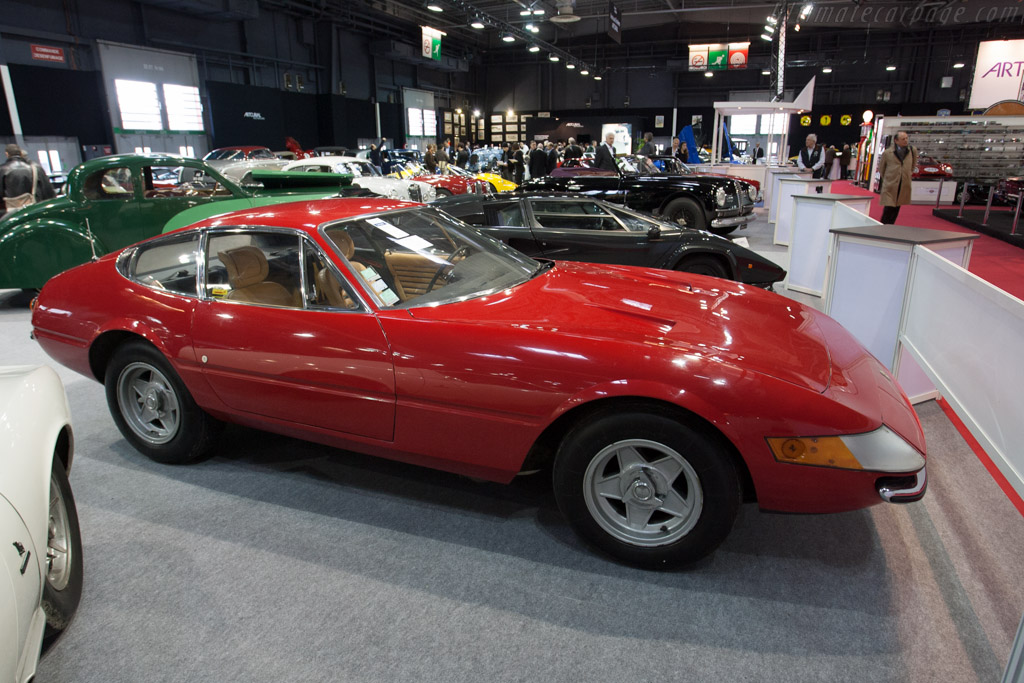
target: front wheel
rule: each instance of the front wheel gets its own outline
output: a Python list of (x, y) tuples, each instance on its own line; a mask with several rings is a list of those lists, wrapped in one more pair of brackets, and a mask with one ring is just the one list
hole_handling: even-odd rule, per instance
[(46, 572), (41, 605), (46, 616), (46, 625), (43, 643), (44, 649), (48, 649), (70, 623), (79, 604), (83, 586), (83, 556), (80, 529), (76, 506), (64, 466), (60, 458), (54, 457), (50, 482), (48, 527), (46, 555)]
[(435, 195), (437, 198), (450, 197), (454, 195), (450, 190), (443, 188), (435, 188)]
[(730, 454), (711, 438), (667, 416), (644, 413), (606, 414), (577, 426), (566, 436), (558, 451), (554, 468), (554, 491), (559, 508), (576, 532), (615, 558), (645, 568), (668, 569), (696, 561), (712, 552), (729, 535), (740, 503), (739, 481)]
[(674, 222), (683, 227), (691, 229), (703, 230), (706, 229), (706, 220), (704, 212), (700, 206), (695, 200), (684, 197), (672, 200), (666, 207), (664, 213), (664, 217), (668, 220)]
[(122, 435), (138, 450), (155, 461), (167, 464), (185, 464), (201, 457), (211, 446), (222, 424), (204, 412), (195, 402), (181, 380), (165, 358), (156, 348), (143, 341), (134, 341), (121, 346), (115, 353), (106, 370), (105, 387), (109, 409)]
[(710, 276), (725, 279), (729, 279), (728, 271), (719, 259), (706, 255), (697, 255), (685, 259), (679, 263), (676, 267), (678, 271)]

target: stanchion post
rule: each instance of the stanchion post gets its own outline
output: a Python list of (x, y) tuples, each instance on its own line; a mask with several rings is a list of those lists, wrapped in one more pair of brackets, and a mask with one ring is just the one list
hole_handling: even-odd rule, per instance
[(965, 180), (962, 187), (961, 192), (959, 212), (957, 217), (962, 219), (964, 210), (966, 199), (968, 191), (967, 185), (967, 181)]
[(940, 177), (940, 180), (936, 200), (935, 209), (939, 209), (941, 201), (942, 194), (942, 190), (944, 179)]
[(983, 227), (987, 226), (988, 221), (993, 200), (995, 187), (994, 185), (989, 185), (989, 192), (986, 204), (986, 208), (984, 214), (982, 225)]
[(1024, 191), (1018, 191), (1018, 197), (1011, 231), (1010, 235), (1016, 235), (1018, 223), (1021, 212), (1022, 205), (1022, 201), (1024, 201)]

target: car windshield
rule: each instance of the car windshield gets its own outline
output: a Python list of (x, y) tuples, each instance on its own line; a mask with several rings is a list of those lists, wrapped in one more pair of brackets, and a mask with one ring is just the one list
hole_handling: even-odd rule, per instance
[(240, 159), (244, 158), (244, 154), (241, 150), (227, 148), (229, 149), (220, 149), (212, 151), (202, 158), (204, 160), (221, 160)]
[(323, 233), (340, 254), (352, 254), (348, 259), (350, 267), (361, 277), (366, 288), (373, 293), (380, 306), (390, 308), (410, 308), (448, 304), (482, 296), (521, 284), (546, 267), (498, 241), (484, 235), (462, 222), (440, 211), (420, 207), (334, 223), (324, 226)]
[(271, 150), (267, 149), (259, 149), (248, 152), (248, 159), (276, 159), (278, 158)]
[(376, 177), (381, 175), (373, 165), (368, 162), (358, 161), (344, 161), (335, 164), (334, 169), (336, 173), (350, 174), (356, 177)]
[(653, 175), (689, 175), (693, 172), (683, 163), (672, 157), (649, 157), (637, 155), (628, 155), (619, 158), (618, 163), (622, 173), (648, 176)]

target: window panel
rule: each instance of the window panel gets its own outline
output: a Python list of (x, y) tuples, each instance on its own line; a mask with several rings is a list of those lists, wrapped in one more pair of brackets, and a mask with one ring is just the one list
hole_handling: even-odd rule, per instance
[(166, 104), (169, 130), (196, 131), (203, 131), (202, 107), (198, 87), (172, 84), (164, 84), (163, 87), (165, 106)]
[(134, 258), (128, 277), (149, 287), (193, 296), (197, 295), (197, 268), (198, 234), (191, 234), (183, 237), (176, 237), (155, 242), (139, 248)]
[(115, 79), (115, 88), (123, 129), (134, 130), (162, 130), (163, 126), (156, 84), (150, 82)]
[(299, 256), (299, 239), (295, 235), (253, 232), (239, 234), (235, 233), (211, 235), (208, 241), (207, 266), (207, 292), (211, 298), (252, 304), (298, 308), (302, 307)]

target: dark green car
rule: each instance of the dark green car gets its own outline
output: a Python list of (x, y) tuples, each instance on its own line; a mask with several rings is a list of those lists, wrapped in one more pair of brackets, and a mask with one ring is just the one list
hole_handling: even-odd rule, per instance
[(302, 187), (240, 187), (200, 160), (170, 155), (114, 155), (87, 161), (70, 171), (63, 196), (8, 213), (0, 221), (0, 289), (18, 288), (29, 289), (39, 288), (52, 276), (69, 268), (162, 232), (170, 219), (182, 211), (201, 205), (225, 200), (266, 199), (268, 194), (286, 200), (309, 196), (322, 197), (335, 195), (349, 177), (334, 175), (331, 186), (311, 187), (309, 181)]

